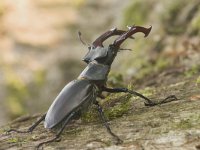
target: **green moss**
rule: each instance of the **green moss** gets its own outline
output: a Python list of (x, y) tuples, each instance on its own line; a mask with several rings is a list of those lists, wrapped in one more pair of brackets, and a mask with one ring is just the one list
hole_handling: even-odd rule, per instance
[(123, 87), (124, 86), (123, 82), (124, 84), (123, 75), (119, 73), (115, 73), (111, 71), (108, 77), (108, 81), (107, 84), (112, 87)]
[(45, 70), (38, 70), (34, 72), (34, 75), (35, 79), (34, 77), (35, 83), (39, 86), (41, 86), (45, 84), (46, 72)]
[(104, 110), (106, 116), (110, 119), (112, 119), (120, 117), (127, 113), (131, 108), (131, 100), (130, 102), (131, 95), (124, 95), (119, 97), (118, 97), (115, 99), (111, 99), (108, 101), (104, 102), (103, 106), (104, 105), (108, 105), (110, 103), (111, 105), (111, 102), (113, 106), (111, 107), (106, 107)]
[(170, 65), (170, 60), (162, 57), (159, 58), (155, 61), (157, 62), (152, 63), (148, 61), (143, 61), (142, 63), (141, 61), (142, 65), (139, 70), (135, 77), (138, 79), (142, 79), (146, 76), (153, 73), (159, 72), (170, 66), (171, 64)]
[(7, 140), (9, 141), (7, 142), (11, 143), (15, 143), (19, 145), (21, 145), (21, 144), (26, 142), (27, 140), (28, 139), (23, 139), (18, 137), (14, 137)]
[[(100, 100), (100, 105), (101, 105), (105, 114), (108, 119), (114, 119), (120, 117), (128, 112), (131, 108), (131, 103), (130, 99), (132, 96), (130, 94), (126, 95), (122, 94), (120, 95), (118, 94), (114, 96), (112, 95), (108, 96), (105, 100), (101, 101)], [(99, 114), (97, 110), (96, 105), (95, 107), (94, 105), (89, 108), (88, 112), (84, 113), (81, 118), (84, 122), (91, 122), (98, 121), (99, 119)]]
[(147, 75), (151, 73), (153, 69), (153, 67), (149, 65), (148, 65), (144, 67), (139, 70), (135, 77), (137, 79), (142, 79)]
[(139, 69), (136, 70), (138, 70), (137, 74), (135, 74), (134, 78), (141, 79), (145, 77), (146, 75), (150, 74), (153, 70), (153, 65), (152, 64), (147, 61), (149, 60), (143, 59), (139, 59), (141, 58), (135, 60), (137, 61), (134, 63), (138, 63), (136, 64), (137, 66), (135, 67)]
[(18, 97), (21, 95), (26, 95), (27, 93), (26, 85), (25, 84), (19, 76), (13, 73), (9, 74), (7, 74), (6, 79), (6, 84), (7, 88), (10, 93), (14, 93)]
[(148, 17), (149, 11), (148, 11), (151, 6), (150, 4), (144, 4), (146, 3), (142, 0), (137, 0), (135, 1), (126, 8), (124, 12), (124, 16), (123, 19), (124, 17), (123, 23), (125, 26), (128, 25), (134, 25), (132, 24), (137, 23), (137, 25), (141, 25), (145, 23)]
[(97, 121), (99, 116), (98, 115), (96, 107), (94, 105), (90, 107), (87, 112), (86, 112), (81, 115), (81, 120), (85, 122), (92, 122)]
[(15, 143), (19, 142), (19, 139), (17, 138), (11, 138), (7, 141), (10, 143)]
[(200, 85), (200, 75), (196, 80), (196, 84), (199, 85)]
[(190, 77), (194, 76), (196, 74), (200, 71), (199, 68), (199, 66), (197, 65), (192, 66), (189, 70), (188, 70), (184, 72), (184, 75), (189, 78)]
[(6, 130), (1, 128), (0, 130), (0, 134), (3, 134)]
[(185, 119), (187, 120), (182, 120), (177, 124), (177, 128), (180, 129), (187, 129), (192, 127), (192, 124), (189, 119)]
[(117, 118), (122, 116), (129, 111), (127, 110), (130, 110), (130, 106), (129, 103), (124, 103), (126, 104), (121, 103), (123, 104), (118, 104), (115, 106), (106, 110), (105, 113), (108, 118), (111, 119)]
[(191, 29), (191, 32), (190, 30), (191, 34), (196, 35), (200, 34), (200, 10), (193, 19), (191, 23), (191, 27), (190, 25)]
[(8, 108), (10, 115), (11, 118), (14, 118), (19, 116), (26, 112), (24, 105), (25, 101), (29, 96), (29, 93), (25, 83), (24, 82), (20, 77), (20, 76), (15, 73), (9, 69), (5, 71), (6, 83), (6, 87), (8, 96), (7, 97), (7, 104), (6, 104)]
[(38, 135), (33, 135), (29, 138), (34, 141), (38, 140)]
[(22, 115), (26, 112), (25, 111), (21, 103), (17, 97), (11, 95), (11, 97), (10, 95), (7, 99), (7, 103), (9, 108), (9, 113), (11, 113), (11, 117), (15, 117), (14, 118)]
[(147, 87), (144, 89), (139, 91), (139, 93), (143, 93), (141, 94), (147, 97), (154, 95), (156, 90), (153, 88)]
[(190, 116), (186, 119), (180, 120), (180, 122), (176, 124), (175, 128), (183, 130), (182, 129), (184, 130), (187, 129), (190, 129), (196, 126), (197, 128), (199, 126), (200, 120), (200, 115), (198, 114), (194, 114)]
[(79, 135), (82, 130), (83, 132), (83, 129), (79, 128), (73, 128), (75, 129), (67, 130), (66, 133), (68, 135)]
[(159, 57), (161, 58), (157, 58), (159, 59), (157, 60), (154, 68), (156, 68), (153, 70), (157, 71), (160, 71), (164, 69), (170, 65), (170, 60), (168, 59), (166, 59), (162, 57)]
[(175, 35), (183, 33), (185, 31), (185, 27), (183, 23), (182, 22), (178, 22), (179, 18), (178, 20), (179, 14), (180, 14), (182, 9), (187, 5), (187, 1), (185, 0), (178, 0), (176, 1), (170, 1), (166, 4), (165, 9), (165, 10), (161, 16), (161, 20), (165, 29), (165, 32), (166, 30), (168, 34), (172, 34)]

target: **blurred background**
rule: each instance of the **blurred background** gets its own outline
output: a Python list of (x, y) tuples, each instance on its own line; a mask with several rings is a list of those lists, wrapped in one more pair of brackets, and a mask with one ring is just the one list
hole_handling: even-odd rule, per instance
[[(200, 0), (170, 0), (166, 1), (152, 0), (108, 0), (96, 1), (92, 0), (14, 0), (0, 0), (0, 88), (0, 126), (22, 115), (27, 114), (41, 113), (46, 111), (54, 99), (63, 87), (71, 80), (77, 77), (86, 65), (81, 60), (83, 56), (87, 53), (87, 49), (78, 39), (77, 32), (81, 30), (84, 40), (90, 43), (98, 37), (102, 33), (114, 27), (121, 29), (127, 30), (126, 26), (134, 24), (146, 27), (153, 26), (152, 31), (148, 37), (144, 39), (142, 34), (135, 35), (135, 40), (129, 40), (123, 44), (122, 48), (130, 48), (134, 51), (128, 51), (120, 52), (113, 65), (112, 70), (109, 76), (109, 85), (114, 86), (124, 86), (128, 83), (135, 83), (140, 81), (146, 76), (150, 74), (155, 74), (159, 71), (170, 67), (181, 72), (188, 77), (199, 73), (200, 63), (200, 41), (199, 37), (200, 33)], [(104, 44), (105, 45), (113, 41), (113, 38)], [(177, 82), (172, 80), (166, 82)]]

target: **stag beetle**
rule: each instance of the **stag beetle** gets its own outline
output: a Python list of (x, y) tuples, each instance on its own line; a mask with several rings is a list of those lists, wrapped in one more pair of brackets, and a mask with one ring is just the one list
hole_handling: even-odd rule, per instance
[[(88, 106), (94, 103), (97, 107), (100, 117), (108, 132), (116, 139), (117, 143), (121, 143), (122, 141), (119, 137), (112, 132), (106, 120), (103, 112), (101, 107), (96, 99), (98, 97), (102, 98), (102, 92), (118, 93), (120, 92), (129, 93), (140, 97), (144, 99), (146, 106), (153, 106), (159, 104), (168, 102), (169, 100), (178, 99), (173, 95), (169, 96), (158, 103), (151, 101), (150, 99), (135, 91), (130, 90), (126, 88), (110, 88), (106, 87), (107, 77), (111, 67), (111, 65), (117, 54), (120, 50), (120, 45), (128, 38), (133, 38), (132, 35), (138, 32), (142, 32), (146, 38), (150, 32), (152, 27), (146, 28), (139, 26), (134, 25), (129, 27), (127, 31), (119, 30), (116, 28), (110, 30), (106, 32), (100, 36), (88, 47), (89, 51), (82, 60), (87, 63), (87, 67), (82, 71), (78, 78), (68, 83), (59, 94), (51, 105), (46, 114), (45, 114), (33, 125), (25, 131), (10, 129), (8, 132), (12, 131), (22, 133), (28, 132), (32, 132), (40, 122), (44, 120), (44, 127), (49, 129), (53, 129), (60, 125), (61, 127), (55, 137), (47, 141), (40, 143), (37, 148), (44, 144), (52, 142), (59, 138), (66, 125), (73, 119), (83, 110), (87, 110)], [(103, 42), (110, 37), (118, 35), (114, 42), (107, 47), (103, 47)]]

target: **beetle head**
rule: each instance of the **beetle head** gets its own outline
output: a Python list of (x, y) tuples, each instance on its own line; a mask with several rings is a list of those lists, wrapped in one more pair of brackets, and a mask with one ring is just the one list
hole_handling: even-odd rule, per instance
[(108, 48), (99, 46), (97, 47), (95, 47), (91, 46), (93, 47), (88, 47), (89, 51), (88, 52), (84, 57), (82, 60), (87, 63), (88, 63), (95, 60), (101, 59), (107, 56), (108, 50)]
[(105, 47), (103, 46), (103, 42), (107, 39), (112, 36), (119, 35), (120, 35), (126, 32), (127, 31), (119, 30), (117, 28), (113, 28), (99, 36), (92, 44), (93, 45), (88, 47), (89, 51), (85, 56), (83, 59), (84, 62), (88, 63), (95, 60), (98, 61), (105, 62), (106, 57), (108, 57), (109, 60), (112, 55), (112, 53), (110, 49), (110, 47)]
[[(141, 32), (145, 34), (145, 38), (150, 33), (151, 29), (151, 26), (150, 28), (146, 28), (138, 26), (130, 26), (128, 31), (118, 30), (115, 28), (108, 31), (103, 34), (96, 39), (92, 44), (93, 45), (88, 47), (89, 51), (85, 56), (83, 59), (83, 61), (85, 61), (87, 63), (94, 61), (94, 60), (98, 62), (99, 63), (110, 65), (119, 51), (120, 49), (120, 45), (128, 38), (133, 38), (132, 35), (138, 32)], [(110, 37), (115, 35), (120, 35), (114, 42), (107, 47), (105, 47), (103, 46), (103, 42)]]

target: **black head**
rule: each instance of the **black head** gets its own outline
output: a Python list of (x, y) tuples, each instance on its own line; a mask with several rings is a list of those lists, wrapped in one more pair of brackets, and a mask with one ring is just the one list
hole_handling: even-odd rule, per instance
[(101, 47), (99, 46), (95, 48), (96, 47), (89, 47), (89, 51), (88, 52), (82, 60), (87, 63), (94, 61), (97, 61), (99, 63), (109, 65), (111, 63), (112, 63), (113, 60), (116, 55), (117, 50), (115, 49), (114, 48), (112, 45), (107, 46), (109, 47)]
[[(83, 59), (84, 62), (89, 63), (93, 61), (97, 61), (97, 62), (102, 64), (111, 65), (111, 64), (119, 51), (120, 47), (121, 44), (128, 38), (133, 38), (132, 36), (134, 33), (141, 32), (145, 34), (145, 38), (148, 35), (151, 30), (151, 26), (150, 28), (146, 28), (138, 26), (131, 26), (128, 31), (118, 30), (115, 28), (108, 31), (103, 34), (95, 40), (92, 44), (92, 46), (88, 47), (89, 51), (85, 56)], [(115, 35), (120, 35), (114, 42), (107, 47), (105, 47), (103, 46), (103, 42), (108, 38)]]

